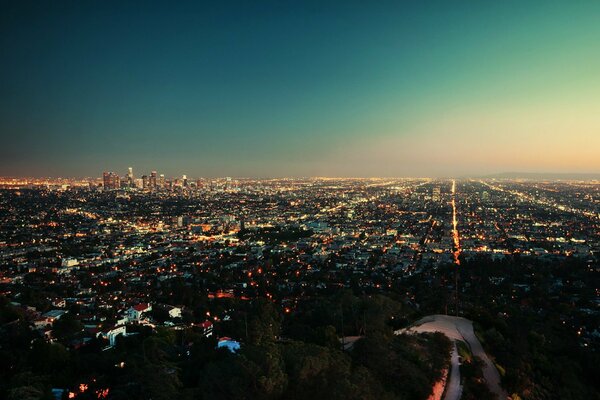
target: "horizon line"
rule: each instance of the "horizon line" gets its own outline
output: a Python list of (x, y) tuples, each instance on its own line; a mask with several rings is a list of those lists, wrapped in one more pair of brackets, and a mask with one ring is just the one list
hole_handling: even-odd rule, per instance
[[(525, 179), (532, 176), (554, 176), (558, 177), (573, 176), (586, 177), (592, 179), (600, 179), (600, 172), (518, 172), (507, 171), (494, 173), (480, 174), (433, 175), (428, 176), (424, 175), (414, 175), (398, 176), (383, 175), (377, 176), (337, 176), (315, 175), (314, 176), (304, 175), (268, 176), (237, 176), (233, 175), (211, 176), (200, 176), (192, 177), (186, 174), (164, 176), (168, 179), (181, 179), (181, 175), (186, 175), (188, 180), (207, 179), (222, 179), (259, 180), (296, 179), (312, 179), (316, 180), (320, 179), (333, 180), (363, 180), (386, 179)], [(94, 176), (28, 176), (0, 175), (0, 179), (58, 179), (81, 180), (102, 180), (102, 175)], [(139, 178), (147, 174), (138, 175)], [(128, 175), (123, 172), (122, 176)]]

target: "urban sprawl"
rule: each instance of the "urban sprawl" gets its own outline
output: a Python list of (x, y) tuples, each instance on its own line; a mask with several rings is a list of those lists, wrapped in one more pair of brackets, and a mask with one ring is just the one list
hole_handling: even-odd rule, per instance
[[(53, 326), (67, 315), (79, 322), (82, 330), (69, 337), (69, 347), (80, 348), (99, 340), (108, 352), (120, 338), (138, 334), (141, 328), (175, 330), (193, 329), (201, 335), (216, 339), (217, 346), (236, 351), (248, 338), (231, 336), (225, 325), (245, 318), (234, 306), (260, 298), (272, 303), (284, 315), (293, 315), (306, 299), (358, 286), (365, 295), (399, 292), (404, 302), (419, 310), (418, 284), (444, 288), (448, 293), (440, 296), (445, 312), (460, 315), (470, 304), (469, 291), (484, 283), (463, 279), (460, 271), (474, 262), (498, 265), (519, 260), (524, 269), (518, 278), (496, 274), (485, 276), (485, 287), (503, 288), (493, 300), (498, 306), (514, 303), (535, 313), (536, 304), (526, 301), (536, 281), (536, 265), (577, 263), (591, 272), (598, 272), (600, 252), (600, 183), (591, 181), (543, 181), (476, 179), (239, 179), (235, 178), (209, 179), (167, 178), (155, 172), (136, 178), (131, 167), (126, 174), (104, 173), (101, 179), (32, 179), (4, 178), (0, 180), (0, 295), (25, 314), (32, 331), (49, 342), (57, 341)], [(587, 281), (554, 274), (545, 281), (545, 296), (569, 307), (557, 312), (563, 324), (577, 335), (581, 348), (597, 344), (600, 338), (598, 324), (600, 313), (599, 289)]]

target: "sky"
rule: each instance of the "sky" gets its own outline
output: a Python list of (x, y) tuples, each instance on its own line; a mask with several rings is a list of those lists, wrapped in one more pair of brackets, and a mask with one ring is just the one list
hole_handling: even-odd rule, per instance
[(139, 176), (154, 169), (167, 176), (220, 177), (328, 176), (333, 177), (475, 176), (512, 171), (600, 173), (600, 1), (323, 1), (214, 1), (210, 2), (47, 1), (0, 1), (0, 176), (100, 176), (103, 170), (125, 174), (128, 166)]

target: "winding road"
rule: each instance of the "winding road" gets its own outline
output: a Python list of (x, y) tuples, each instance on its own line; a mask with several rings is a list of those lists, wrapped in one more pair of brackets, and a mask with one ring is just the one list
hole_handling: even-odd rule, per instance
[(460, 373), (458, 355), (456, 349), (456, 340), (461, 340), (467, 343), (470, 348), (473, 355), (478, 357), (484, 362), (483, 371), (483, 375), (490, 390), (496, 395), (499, 400), (505, 400), (508, 396), (507, 392), (500, 386), (500, 376), (497, 369), (484, 350), (481, 344), (474, 333), (472, 321), (466, 319), (461, 317), (456, 317), (445, 315), (432, 315), (423, 318), (410, 327), (396, 331), (394, 334), (430, 332), (440, 332), (446, 335), (450, 339), (454, 341), (451, 359), (451, 369), (450, 378), (447, 383), (445, 400), (456, 400), (460, 399), (462, 392), (462, 387), (460, 384)]
[(455, 400), (460, 399), (462, 392), (462, 386), (460, 383), (460, 366), (458, 352), (457, 350), (456, 341), (453, 341), (453, 346), (451, 354), (451, 364), (450, 377), (446, 384), (444, 400)]

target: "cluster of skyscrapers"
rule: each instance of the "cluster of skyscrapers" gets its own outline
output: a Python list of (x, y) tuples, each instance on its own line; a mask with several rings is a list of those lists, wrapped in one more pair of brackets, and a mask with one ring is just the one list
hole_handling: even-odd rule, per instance
[[(112, 190), (124, 188), (132, 188), (153, 190), (164, 189), (170, 189), (178, 186), (186, 188), (190, 186), (186, 175), (183, 175), (181, 179), (178, 178), (166, 180), (164, 174), (157, 175), (157, 171), (152, 171), (149, 176), (147, 175), (142, 175), (141, 178), (135, 178), (133, 172), (133, 168), (129, 166), (127, 174), (123, 177), (120, 177), (117, 173), (111, 172), (103, 172), (103, 178), (102, 185), (105, 190)], [(194, 186), (201, 187), (202, 185), (201, 181), (197, 180)]]

